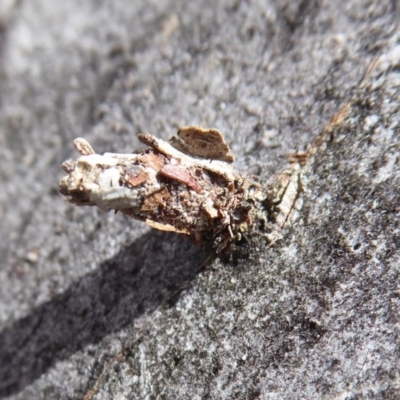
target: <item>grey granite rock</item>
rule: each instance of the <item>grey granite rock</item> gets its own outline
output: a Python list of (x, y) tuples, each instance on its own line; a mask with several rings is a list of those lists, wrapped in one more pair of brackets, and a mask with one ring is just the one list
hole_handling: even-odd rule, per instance
[[(84, 399), (395, 399), (400, 397), (400, 292), (399, 155), (400, 133), (400, 72), (399, 3), (394, 0), (284, 1), (134, 1), (32, 1), (0, 0), (0, 350), (0, 399)], [(145, 130), (166, 140), (180, 125), (197, 124), (221, 129), (237, 157), (235, 168), (265, 179), (285, 166), (289, 151), (304, 150), (326, 126), (332, 116), (348, 104), (346, 117), (333, 126), (306, 170), (303, 206), (294, 225), (286, 231), (283, 239), (270, 248), (255, 240), (249, 258), (226, 263), (216, 260), (203, 269), (208, 254), (186, 242), (182, 237), (150, 230), (146, 225), (122, 217), (66, 204), (57, 192), (63, 160), (74, 156), (71, 140), (80, 135), (91, 141), (97, 152), (112, 151), (127, 152), (140, 146), (135, 134)]]

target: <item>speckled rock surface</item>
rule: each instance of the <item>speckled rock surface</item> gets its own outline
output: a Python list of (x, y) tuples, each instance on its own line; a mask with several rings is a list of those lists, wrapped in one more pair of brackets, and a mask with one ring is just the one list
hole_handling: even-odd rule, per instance
[[(400, 133), (400, 39), (396, 34), (400, 17), (398, 1), (319, 1), (157, 1), (69, 2), (0, 0), (0, 399), (328, 399), (394, 399), (400, 397), (399, 336), (400, 294), (399, 153)], [(235, 168), (266, 179), (286, 165), (288, 152), (304, 150), (338, 111), (347, 104), (347, 114), (334, 127), (306, 169), (303, 207), (297, 221), (272, 248), (256, 240), (249, 258), (236, 263), (215, 261), (202, 268), (209, 256), (179, 236), (153, 231), (143, 224), (115, 215), (66, 204), (58, 193), (62, 161), (75, 155), (71, 142), (82, 135), (99, 151), (127, 152), (140, 146), (135, 134), (144, 130), (167, 140), (180, 125), (197, 124), (221, 129), (237, 157)]]

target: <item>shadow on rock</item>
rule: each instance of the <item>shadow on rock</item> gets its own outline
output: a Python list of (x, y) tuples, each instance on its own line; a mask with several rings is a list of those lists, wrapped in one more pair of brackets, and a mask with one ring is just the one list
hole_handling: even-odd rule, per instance
[(175, 298), (182, 287), (196, 276), (208, 256), (208, 252), (204, 252), (178, 236), (155, 231), (151, 231), (130, 246), (124, 249), (114, 258), (105, 262), (94, 272), (85, 276), (75, 283), (64, 293), (35, 309), (29, 316), (17, 321), (10, 327), (0, 333), (0, 399), (21, 390), (39, 377), (58, 361), (65, 359), (89, 344), (98, 342), (110, 333), (119, 331), (143, 313), (151, 311)]

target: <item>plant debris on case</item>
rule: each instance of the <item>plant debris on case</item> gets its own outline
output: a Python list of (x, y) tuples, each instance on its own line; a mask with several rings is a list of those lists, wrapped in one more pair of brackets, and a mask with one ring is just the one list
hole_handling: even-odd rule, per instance
[(241, 242), (248, 235), (256, 232), (265, 236), (269, 242), (278, 240), (281, 230), (291, 217), (299, 202), (299, 196), (302, 186), (301, 181), (302, 157), (293, 157), (288, 168), (263, 185), (251, 178), (234, 170), (231, 165), (234, 157), (222, 134), (217, 129), (207, 129), (192, 126), (179, 128), (178, 137), (171, 138), (169, 143), (146, 133), (138, 134), (139, 139), (149, 147), (135, 154), (122, 154), (106, 153), (102, 155), (96, 154), (88, 142), (80, 137), (73, 142), (81, 157), (75, 161), (69, 160), (61, 165), (67, 174), (60, 182), (60, 193), (66, 196), (69, 202), (78, 205), (96, 206), (105, 211), (115, 210), (142, 221), (154, 228), (184, 234), (200, 245), (211, 245), (217, 253), (226, 248), (233, 242)]

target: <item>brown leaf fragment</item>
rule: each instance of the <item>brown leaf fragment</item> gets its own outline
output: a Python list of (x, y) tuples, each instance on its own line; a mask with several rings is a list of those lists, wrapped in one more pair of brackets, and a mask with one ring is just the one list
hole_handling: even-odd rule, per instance
[(185, 126), (179, 128), (178, 133), (179, 138), (173, 137), (169, 139), (170, 144), (177, 149), (182, 152), (190, 155), (207, 159), (219, 160), (227, 162), (234, 162), (234, 157), (229, 146), (226, 142), (221, 132), (216, 129), (206, 129), (196, 126)]

